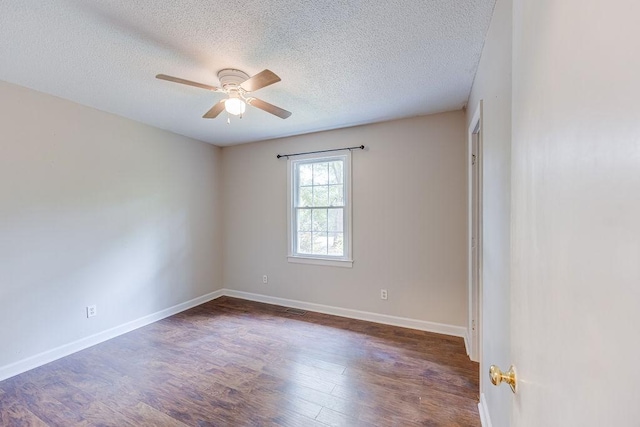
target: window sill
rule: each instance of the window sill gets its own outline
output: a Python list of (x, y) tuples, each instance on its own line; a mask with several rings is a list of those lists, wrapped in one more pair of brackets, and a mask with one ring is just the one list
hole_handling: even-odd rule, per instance
[(353, 260), (340, 260), (332, 259), (318, 258), (295, 256), (288, 256), (288, 262), (292, 263), (307, 264), (329, 266), (341, 267), (346, 268), (352, 268)]

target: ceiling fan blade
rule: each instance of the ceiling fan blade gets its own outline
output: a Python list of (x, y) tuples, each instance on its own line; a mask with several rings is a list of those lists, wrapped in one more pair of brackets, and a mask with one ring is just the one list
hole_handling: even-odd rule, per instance
[(162, 74), (158, 74), (155, 78), (168, 81), (182, 84), (201, 88), (213, 91), (219, 91), (220, 88), (188, 80), (175, 77)]
[(241, 88), (248, 92), (252, 92), (270, 85), (280, 81), (281, 80), (276, 74), (269, 70), (266, 69), (261, 72), (251, 77), (240, 85)]
[(288, 118), (292, 113), (269, 103), (253, 97), (247, 100), (248, 104), (258, 108), (284, 119)]
[(208, 112), (203, 115), (203, 118), (215, 118), (224, 110), (225, 106), (224, 102), (227, 100), (225, 98), (214, 105)]

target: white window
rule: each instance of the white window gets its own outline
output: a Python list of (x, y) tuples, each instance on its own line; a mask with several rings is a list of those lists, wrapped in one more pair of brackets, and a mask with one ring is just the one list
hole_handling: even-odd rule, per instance
[(352, 267), (351, 243), (351, 153), (347, 152), (339, 155), (308, 155), (289, 160), (289, 261), (306, 263)]

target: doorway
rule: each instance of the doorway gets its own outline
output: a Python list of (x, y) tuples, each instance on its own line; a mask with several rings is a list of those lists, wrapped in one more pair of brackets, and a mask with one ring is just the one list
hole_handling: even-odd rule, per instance
[(468, 348), (469, 356), (473, 361), (480, 362), (482, 337), (482, 252), (482, 101), (480, 101), (469, 127), (468, 138), (468, 151), (469, 155), (468, 162), (468, 203), (469, 209), (468, 216), (469, 220), (468, 227), (469, 268), (468, 287), (469, 296), (468, 307), (468, 323), (469, 339)]

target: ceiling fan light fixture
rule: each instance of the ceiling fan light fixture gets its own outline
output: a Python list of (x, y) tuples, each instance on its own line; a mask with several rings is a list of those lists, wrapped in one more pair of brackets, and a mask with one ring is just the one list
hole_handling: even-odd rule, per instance
[(238, 116), (244, 114), (246, 107), (246, 103), (242, 99), (238, 98), (230, 98), (225, 101), (225, 110), (230, 114)]

